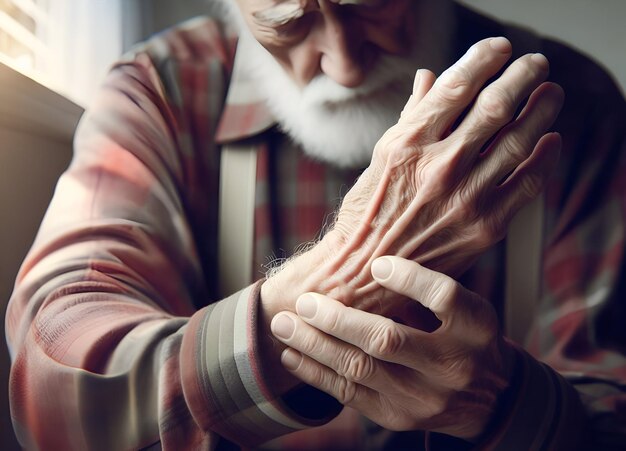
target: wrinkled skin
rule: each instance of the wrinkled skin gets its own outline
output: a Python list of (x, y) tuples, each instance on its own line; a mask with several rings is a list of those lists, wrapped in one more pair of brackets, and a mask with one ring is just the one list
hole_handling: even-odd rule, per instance
[[(412, 0), (399, 0), (346, 2), (338, 0), (294, 0), (278, 3), (272, 0), (236, 0), (248, 27), (256, 40), (267, 49), (290, 77), (300, 86), (305, 86), (321, 72), (343, 86), (355, 87), (363, 83), (371, 66), (380, 54), (395, 55), (407, 54), (407, 33), (416, 33), (411, 23), (413, 16), (412, 12), (416, 7), (423, 16), (421, 4)], [(293, 14), (293, 19), (285, 23), (259, 20), (277, 7), (284, 12), (292, 10), (299, 5), (303, 14)], [(282, 14), (268, 14), (275, 17)]]
[[(549, 64), (543, 55), (525, 55), (513, 63), (492, 84), (482, 87), (510, 59), (511, 46), (504, 38), (484, 40), (474, 45), (463, 58), (437, 79), (427, 70), (418, 71), (413, 93), (399, 120), (378, 142), (370, 165), (345, 198), (333, 229), (309, 252), (290, 261), (283, 270), (264, 284), (261, 297), (270, 304), (285, 306), (277, 316), (268, 314), (273, 334), (289, 348), (282, 353), (282, 363), (295, 377), (328, 393), (390, 430), (426, 429), (473, 440), (485, 432), (503, 392), (509, 385), (515, 358), (513, 349), (502, 337), (492, 304), (460, 286), (452, 277), (461, 274), (483, 250), (502, 238), (515, 211), (539, 194), (556, 163), (560, 147), (560, 135), (546, 132), (559, 112), (564, 96), (559, 86), (545, 82)], [(437, 317), (435, 321), (422, 321), (426, 312)], [(521, 113), (515, 117), (518, 106), (529, 98)], [(295, 315), (291, 300), (298, 299)]]
[[(557, 160), (560, 147), (560, 135), (546, 132), (557, 116), (563, 101), (562, 89), (551, 83), (543, 83), (548, 73), (548, 61), (541, 55), (526, 55), (516, 61), (494, 82), (482, 89), (484, 83), (501, 69), (511, 55), (510, 43), (503, 38), (484, 40), (474, 45), (463, 58), (434, 81), (434, 75), (426, 70), (419, 70), (414, 91), (398, 122), (378, 142), (370, 165), (344, 199), (335, 226), (311, 251), (293, 260), (263, 285), (262, 298), (269, 305), (281, 305), (292, 311), (294, 299), (306, 291), (324, 293), (349, 305), (365, 310), (383, 312), (390, 295), (371, 279), (370, 269), (373, 259), (383, 255), (396, 255), (408, 258), (454, 277), (462, 273), (483, 250), (503, 238), (513, 213), (540, 193)], [(529, 100), (519, 116), (514, 117), (517, 107), (529, 96)], [(467, 114), (455, 125), (469, 106)]]
[[(385, 317), (348, 307), (333, 299), (319, 294), (306, 294), (300, 297), (296, 305), (297, 314), (287, 312), (277, 315), (272, 324), (272, 329), (278, 338), (290, 347), (282, 353), (282, 363), (298, 378), (332, 395), (343, 404), (354, 408), (378, 424), (390, 430), (432, 430), (471, 440), (482, 435), (496, 408), (499, 396), (507, 386), (514, 363), (514, 352), (498, 331), (497, 317), (490, 303), (462, 287), (448, 276), (425, 268), (414, 262), (397, 257), (382, 257), (373, 266), (377, 281), (386, 288), (398, 294), (410, 297), (435, 313), (441, 321), (441, 326), (431, 333), (397, 323)], [(389, 269), (381, 269), (385, 262)]]

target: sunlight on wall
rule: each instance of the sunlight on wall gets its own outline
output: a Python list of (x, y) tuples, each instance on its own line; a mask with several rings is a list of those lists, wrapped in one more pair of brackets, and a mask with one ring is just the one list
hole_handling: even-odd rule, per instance
[(598, 61), (608, 69), (622, 86), (622, 90), (626, 92), (626, 30), (623, 25), (626, 14), (626, 0), (526, 0), (522, 1), (506, 0), (457, 0), (461, 3), (468, 5), (480, 11), (500, 19), (517, 23), (531, 27), (541, 34), (559, 39), (572, 45)]
[(0, 0), (0, 49), (1, 61), (82, 105), (87, 104), (111, 64), (122, 52), (121, 9), (121, 0)]

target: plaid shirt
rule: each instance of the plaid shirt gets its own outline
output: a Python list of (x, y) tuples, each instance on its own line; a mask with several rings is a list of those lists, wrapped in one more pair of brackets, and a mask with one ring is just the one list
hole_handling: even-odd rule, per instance
[[(77, 130), (73, 162), (61, 178), (36, 240), (19, 273), (7, 315), (7, 336), (13, 359), (10, 390), (14, 427), (23, 446), (35, 449), (210, 449), (234, 443), (254, 447), (282, 434), (326, 423), (337, 412), (332, 406), (313, 418), (271, 392), (271, 375), (263, 371), (257, 353), (256, 318), (260, 281), (225, 298), (220, 294), (217, 262), (217, 222), (220, 144), (246, 139), (258, 147), (255, 225), (255, 274), (261, 279), (267, 260), (287, 256), (299, 245), (313, 239), (359, 173), (335, 169), (307, 158), (274, 127), (274, 121), (243, 73), (233, 73), (236, 34), (213, 19), (197, 19), (152, 39), (116, 65)], [(595, 449), (623, 449), (626, 445), (626, 358), (624, 288), (624, 225), (626, 221), (626, 109), (623, 98), (605, 73), (588, 60), (558, 44), (540, 40), (541, 49), (552, 62), (552, 76), (570, 94), (556, 128), (564, 134), (564, 147), (560, 166), (546, 193), (542, 295), (539, 314), (520, 357), (512, 391), (506, 395), (492, 432), (478, 445), (482, 449), (574, 449), (588, 430)], [(299, 449), (388, 447), (420, 449), (424, 441), (421, 432), (396, 434), (355, 420), (354, 412), (348, 411), (315, 433), (290, 434), (267, 446)], [(489, 299), (502, 312), (503, 246), (494, 246), (461, 280), (465, 285)], [(509, 34), (516, 50), (527, 51), (527, 42), (539, 43), (523, 30), (502, 27), (459, 7), (459, 52), (485, 35)], [(463, 443), (438, 443), (447, 438), (430, 435), (431, 448), (464, 449)], [(580, 415), (579, 396), (589, 413), (585, 419)], [(313, 392), (303, 404), (322, 399)]]

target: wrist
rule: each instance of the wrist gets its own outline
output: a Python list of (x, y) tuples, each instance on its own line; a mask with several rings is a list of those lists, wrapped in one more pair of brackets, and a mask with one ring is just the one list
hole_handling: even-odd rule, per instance
[(322, 292), (323, 280), (330, 275), (324, 272), (326, 263), (331, 257), (332, 247), (328, 244), (329, 238), (325, 237), (305, 252), (291, 258), (269, 274), (261, 287), (261, 296), (262, 306), (270, 321), (273, 316), (282, 311), (295, 311), (295, 304), (298, 297), (302, 294), (308, 292)]
[[(258, 325), (259, 339), (264, 356), (263, 360), (270, 367), (280, 367), (280, 373), (276, 374), (281, 393), (294, 386), (297, 381), (284, 370), (280, 361), (280, 355), (284, 349), (284, 345), (274, 338), (270, 326), (275, 315), (282, 311), (295, 311), (295, 304), (299, 296), (307, 292), (314, 292), (326, 295), (349, 305), (367, 310), (369, 306), (380, 301), (382, 288), (375, 283), (370, 273), (371, 259), (362, 250), (360, 254), (347, 252), (348, 238), (338, 230), (331, 230), (314, 246), (306, 252), (292, 258), (265, 280), (261, 286)], [(356, 277), (350, 269), (356, 265), (361, 265), (359, 273)]]
[(370, 271), (372, 261), (377, 257), (366, 245), (354, 245), (354, 239), (347, 236), (338, 229), (332, 229), (316, 245), (306, 252), (291, 259), (267, 279), (263, 285), (261, 294), (265, 308), (270, 318), (278, 312), (286, 310), (295, 311), (295, 303), (299, 295), (308, 292), (316, 292), (333, 298), (347, 305), (367, 310), (373, 301), (379, 302), (382, 289), (374, 280)]
[(274, 376), (276, 394), (281, 395), (289, 391), (301, 382), (283, 368), (280, 357), (286, 347), (274, 337), (271, 331), (271, 322), (276, 315), (283, 311), (290, 311), (295, 312), (295, 304), (300, 295), (307, 292), (321, 292), (321, 287), (324, 276), (320, 269), (329, 257), (329, 248), (326, 241), (322, 240), (306, 252), (292, 258), (267, 277), (260, 287), (260, 294), (258, 316), (258, 334), (263, 364)]

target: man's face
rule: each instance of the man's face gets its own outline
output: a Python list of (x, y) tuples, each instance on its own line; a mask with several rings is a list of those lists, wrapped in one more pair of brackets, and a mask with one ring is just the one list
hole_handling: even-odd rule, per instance
[(374, 66), (381, 55), (406, 55), (409, 51), (409, 45), (413, 27), (413, 14), (408, 13), (414, 1), (410, 0), (237, 0), (249, 29), (258, 42), (270, 52), (296, 84), (302, 87), (308, 84), (314, 77), (323, 74), (342, 86), (353, 87), (360, 85), (365, 79), (368, 71)]
[(410, 93), (416, 68), (425, 67), (437, 71), (443, 67), (440, 56), (444, 54), (450, 28), (443, 19), (449, 15), (451, 2), (447, 0), (226, 0), (239, 4), (233, 11), (244, 27), (240, 36), (240, 44), (250, 49), (246, 59), (247, 73), (258, 79), (259, 91), (265, 95), (268, 105), (285, 132), (311, 156), (341, 166), (363, 166), (368, 164), (375, 144), (387, 129), (395, 124)]

